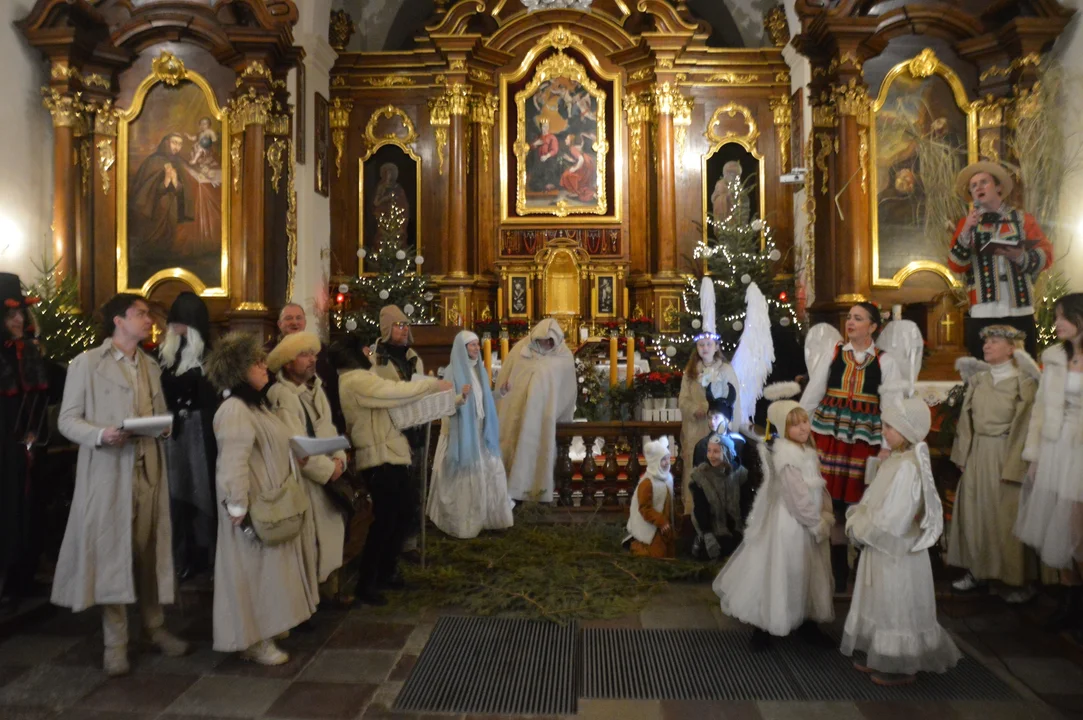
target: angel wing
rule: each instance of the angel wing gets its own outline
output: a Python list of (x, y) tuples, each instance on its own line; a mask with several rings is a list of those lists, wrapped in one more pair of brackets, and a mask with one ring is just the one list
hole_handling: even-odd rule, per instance
[(1022, 350), (1014, 350), (1013, 357), (1021, 373), (1037, 381), (1041, 380), (1041, 370), (1037, 363), (1029, 354)]
[(920, 523), (921, 534), (911, 549), (911, 553), (925, 550), (935, 545), (943, 531), (944, 521), (944, 514), (941, 500), (935, 485), (928, 445), (923, 442), (917, 444), (915, 448), (919, 466), (921, 487), (924, 509)]
[(876, 346), (882, 351), (891, 355), (898, 364), (902, 378), (912, 386), (916, 381), (920, 370), (924, 346), (924, 340), (920, 330), (914, 322), (907, 320), (894, 320), (885, 326), (876, 342)]
[(842, 335), (836, 327), (827, 323), (820, 323), (810, 328), (806, 336), (804, 350), (807, 371), (810, 378), (815, 375), (814, 368), (823, 362), (830, 362), (834, 354), (834, 349), (838, 343), (842, 341)]
[(767, 303), (766, 299), (755, 282), (749, 284), (746, 294), (746, 315), (742, 334), (731, 363), (738, 380), (739, 404), (743, 417), (733, 419), (738, 426), (750, 424), (755, 412), (756, 401), (761, 397), (766, 380), (772, 368), (775, 356)]
[(955, 369), (959, 374), (964, 383), (968, 383), (971, 379), (979, 373), (990, 369), (989, 364), (969, 356), (958, 358), (955, 363)]

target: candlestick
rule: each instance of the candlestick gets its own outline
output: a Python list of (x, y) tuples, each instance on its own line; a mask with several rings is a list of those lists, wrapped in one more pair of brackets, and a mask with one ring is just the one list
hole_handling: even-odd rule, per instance
[(497, 299), (497, 305), (498, 307), (496, 319), (498, 322), (503, 316), (503, 289), (502, 285), (498, 286)]
[(633, 333), (629, 332), (626, 337), (626, 387), (631, 390), (633, 386), (634, 370), (635, 344)]
[(484, 333), (482, 343), (482, 347), (484, 362), (491, 383), (492, 373), (492, 346), (491, 335), (488, 333)]
[(625, 286), (623, 290), (623, 311), (625, 319), (630, 319), (632, 316), (630, 312), (629, 297), (629, 289)]
[(610, 335), (610, 387), (616, 387), (618, 384), (618, 341), (615, 333)]
[(597, 287), (592, 285), (591, 290), (591, 308), (590, 308), (592, 319), (597, 312), (598, 307), (597, 300)]
[(503, 365), (507, 363), (509, 348), (509, 337), (507, 331), (502, 331), (500, 335), (500, 358)]

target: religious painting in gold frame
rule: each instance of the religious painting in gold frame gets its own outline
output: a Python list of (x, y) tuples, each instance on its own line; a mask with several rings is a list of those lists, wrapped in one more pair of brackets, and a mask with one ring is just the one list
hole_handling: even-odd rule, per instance
[[(365, 136), (367, 150), (358, 163), (358, 249), (364, 249), (366, 254), (375, 252), (383, 242), (415, 249), (412, 257), (421, 256), (422, 238), (421, 232), (422, 161), (412, 147), (418, 138), (412, 119), (402, 109), (389, 105), (375, 111), (366, 125)], [(365, 273), (365, 259), (358, 253), (358, 275)], [(417, 272), (415, 264), (410, 272)]]
[[(702, 224), (703, 242), (709, 244), (712, 240), (711, 219), (728, 218), (733, 222), (746, 223), (758, 218), (763, 219), (766, 213), (766, 198), (763, 180), (765, 176), (765, 158), (758, 150), (757, 143), (760, 132), (750, 109), (737, 103), (729, 103), (715, 109), (704, 134), (710, 144), (707, 151), (702, 157)], [(735, 179), (747, 192), (742, 203), (741, 193), (733, 192)], [(764, 246), (765, 236), (761, 231), (761, 250)]]
[(508, 273), (508, 318), (531, 318), (532, 294), (531, 276), (527, 273)]
[(976, 113), (958, 76), (938, 59), (932, 50), (926, 48), (918, 55), (896, 65), (886, 74), (872, 108), (869, 136), (870, 209), (873, 287), (898, 289), (910, 275), (922, 271), (937, 273), (952, 287), (961, 287), (961, 283), (946, 265), (948, 245), (943, 223), (930, 219), (926, 230), (926, 203), (936, 192), (926, 192), (926, 177), (935, 172), (951, 182), (941, 182), (951, 193), (955, 174), (967, 164), (978, 159)]
[(148, 296), (156, 285), (168, 279), (180, 279), (203, 297), (224, 297), (228, 295), (230, 210), (230, 162), (223, 162), (223, 149), (229, 137), (229, 120), (205, 77), (186, 69), (180, 59), (165, 51), (152, 64), (152, 72), (136, 88), (130, 109), (120, 112), (118, 127), (117, 194), (117, 289)]
[(615, 108), (620, 108), (619, 72), (607, 73), (580, 37), (558, 25), (529, 50), (516, 73), (501, 77), (501, 218), (504, 223), (537, 223), (531, 215), (550, 215), (572, 224), (620, 221), (623, 166), (620, 133), (614, 130)]
[(617, 294), (618, 282), (616, 273), (594, 273), (594, 286), (592, 294), (592, 318), (617, 318)]

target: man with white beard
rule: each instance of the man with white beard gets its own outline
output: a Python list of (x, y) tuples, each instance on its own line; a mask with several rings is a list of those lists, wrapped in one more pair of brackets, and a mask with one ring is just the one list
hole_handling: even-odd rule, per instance
[(167, 319), (168, 327), (159, 351), (162, 390), (168, 407), (174, 417), (172, 435), (164, 441), (170, 496), (170, 512), (173, 528), (174, 563), (181, 581), (212, 567), (214, 559), (217, 521), (216, 508), (215, 469), (217, 450), (212, 424), (218, 401), (216, 393), (204, 374), (203, 361), (209, 345), (209, 313), (203, 301), (194, 292), (182, 292), (171, 306)]

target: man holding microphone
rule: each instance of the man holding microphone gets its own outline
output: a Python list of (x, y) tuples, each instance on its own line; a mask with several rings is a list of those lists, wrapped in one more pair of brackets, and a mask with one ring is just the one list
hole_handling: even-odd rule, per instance
[(1006, 324), (1024, 331), (1026, 351), (1033, 356), (1037, 356), (1037, 337), (1033, 306), (1034, 286), (1040, 273), (1052, 265), (1053, 248), (1033, 216), (1009, 205), (1005, 200), (1011, 193), (1014, 183), (1008, 170), (998, 163), (984, 161), (969, 164), (957, 176), (956, 189), (964, 197), (974, 202), (971, 212), (958, 222), (949, 254), (949, 268), (965, 275), (971, 307), (965, 322), (966, 347), (977, 358), (983, 357), (980, 330), (989, 325)]

